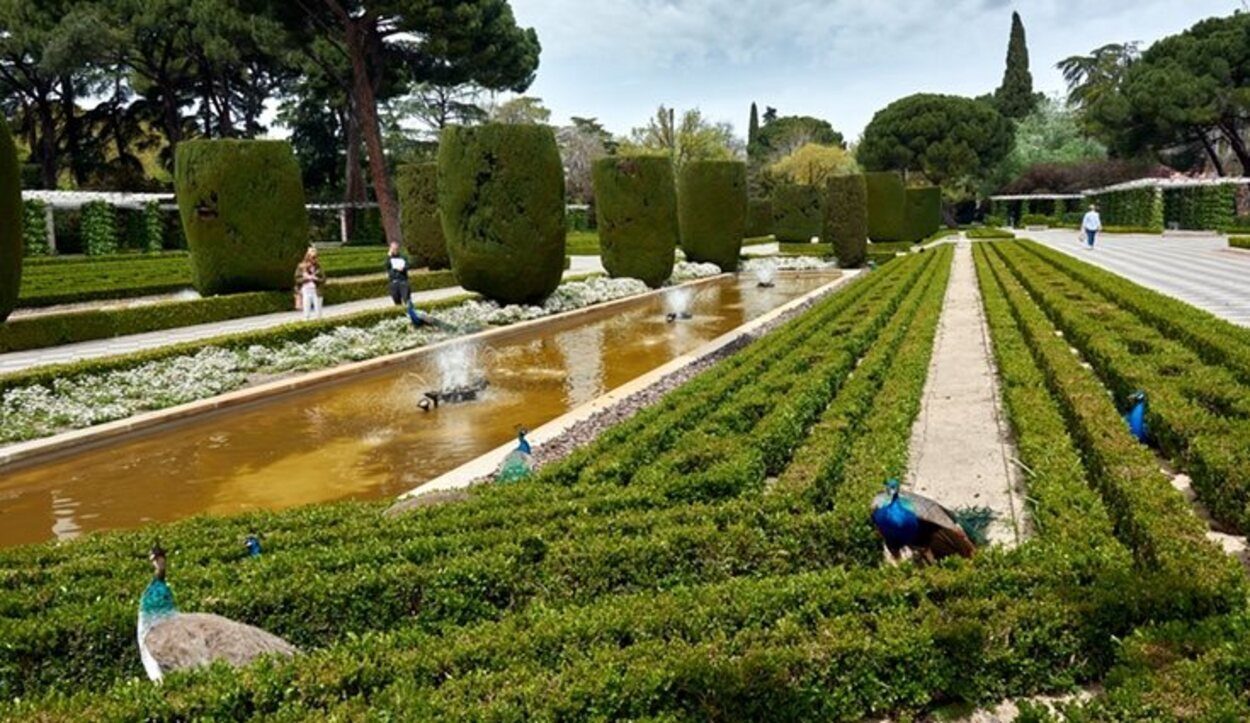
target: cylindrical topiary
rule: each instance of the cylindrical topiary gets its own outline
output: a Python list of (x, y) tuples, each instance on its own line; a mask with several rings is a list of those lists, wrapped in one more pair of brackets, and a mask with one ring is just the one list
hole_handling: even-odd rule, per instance
[(772, 199), (773, 231), (779, 243), (809, 243), (814, 236), (820, 236), (823, 222), (823, 190), (815, 186), (799, 184), (782, 184), (774, 189)]
[(592, 174), (596, 203), (596, 214), (603, 265), (611, 276), (637, 278), (654, 288), (660, 286), (671, 276), (678, 237), (677, 198), (671, 162), (667, 157), (617, 157), (602, 158), (593, 164)]
[(4, 321), (17, 305), (20, 288), (24, 252), (23, 231), (24, 209), (21, 198), (20, 173), (15, 145), (5, 118), (0, 114), (0, 322)]
[(438, 159), (439, 207), (452, 268), (460, 285), (503, 303), (539, 303), (558, 287), (563, 271), (566, 236), (563, 169), (553, 132), (548, 126), (488, 124), (474, 127), (450, 127), (443, 132)]
[(858, 267), (864, 263), (866, 256), (866, 242), (868, 234), (868, 191), (864, 175), (833, 176), (827, 183), (824, 224), (822, 239), (831, 244), (842, 268)]
[(896, 242), (904, 239), (905, 195), (906, 191), (902, 177), (896, 172), (875, 172), (864, 174), (868, 192), (868, 235), (873, 242)]
[(904, 240), (911, 243), (922, 241), (937, 232), (941, 222), (941, 189), (935, 186), (906, 188), (905, 203), (905, 225)]
[(451, 267), (438, 207), (438, 167), (436, 162), (402, 165), (397, 174), (397, 187), (401, 208), (401, 225), (404, 242), (412, 266), (434, 269), (445, 269)]
[(745, 163), (734, 161), (690, 161), (683, 166), (679, 182), (679, 212), (680, 244), (688, 260), (716, 264), (724, 271), (736, 271), (746, 226), (747, 204), (747, 176)]
[(238, 140), (192, 140), (178, 144), (175, 161), (175, 187), (181, 219), (191, 254), (192, 280), (196, 290), (205, 295), (245, 291), (290, 289), (294, 271), (309, 242), (309, 226), (300, 169), (289, 143), (282, 141)]
[(773, 235), (773, 208), (771, 200), (758, 198), (749, 198), (748, 203), (747, 222), (745, 234), (746, 238), (756, 238)]

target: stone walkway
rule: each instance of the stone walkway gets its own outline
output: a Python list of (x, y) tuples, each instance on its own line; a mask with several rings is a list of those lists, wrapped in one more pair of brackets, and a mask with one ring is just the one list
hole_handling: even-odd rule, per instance
[(1229, 249), (1224, 237), (1176, 237), (1145, 235), (1102, 235), (1092, 251), (1077, 242), (1075, 231), (1053, 230), (1021, 232), (1022, 237), (1034, 239), (1050, 247), (1125, 277), (1137, 283), (1191, 304), (1239, 325), (1250, 326), (1250, 252)]
[(987, 533), (992, 542), (1014, 546), (1027, 535), (1023, 504), (1024, 496), (1022, 481), (1011, 461), (1015, 455), (1006, 421), (1000, 406), (1000, 395), (969, 242), (962, 238), (955, 242), (954, 263), (940, 319), (920, 414), (914, 424), (910, 447), (909, 490), (934, 499), (949, 509), (970, 506), (989, 507), (998, 516)]
[[(290, 311), (119, 337), (104, 339), (20, 352), (0, 354), (0, 375), (44, 366), (119, 355), (181, 343), (208, 339), (228, 334), (256, 331), (302, 321), (302, 312)], [(328, 306), (323, 309), (323, 318), (329, 319), (394, 307), (389, 297), (370, 299)], [(413, 300), (419, 308), (423, 304), (464, 294), (465, 290), (458, 286), (413, 293)], [(602, 271), (600, 257), (574, 256), (566, 276)], [(101, 302), (98, 306), (106, 306), (110, 302)]]

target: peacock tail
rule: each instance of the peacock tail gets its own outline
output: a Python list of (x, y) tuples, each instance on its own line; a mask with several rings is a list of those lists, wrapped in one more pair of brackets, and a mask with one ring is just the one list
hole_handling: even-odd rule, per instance
[(507, 456), (496, 475), (496, 481), (500, 483), (509, 483), (521, 481), (529, 477), (532, 471), (533, 462), (530, 456), (522, 452), (514, 451)]
[(996, 513), (990, 508), (981, 506), (959, 508), (951, 512), (954, 519), (977, 547), (983, 547), (989, 544), (987, 532), (990, 525), (997, 517)]

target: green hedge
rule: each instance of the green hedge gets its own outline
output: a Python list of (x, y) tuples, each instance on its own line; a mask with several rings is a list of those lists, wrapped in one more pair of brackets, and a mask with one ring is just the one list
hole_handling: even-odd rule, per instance
[(779, 244), (778, 254), (786, 256), (808, 256), (820, 258), (826, 258), (835, 256), (835, 250), (831, 244), (821, 243), (808, 243), (785, 243)]
[(595, 161), (592, 170), (602, 263), (611, 276), (641, 279), (654, 289), (666, 282), (672, 274), (678, 237), (677, 198), (671, 161), (666, 157), (609, 157)]
[(747, 238), (758, 238), (770, 236), (773, 232), (773, 210), (772, 203), (769, 199), (749, 198), (748, 203), (747, 220), (745, 233)]
[(928, 238), (937, 232), (941, 225), (941, 207), (942, 201), (941, 190), (938, 186), (907, 188), (905, 195), (904, 232), (904, 241), (916, 243)]
[(869, 215), (868, 208), (869, 198), (866, 177), (862, 175), (849, 175), (830, 178), (827, 185), (828, 198), (825, 203), (825, 216), (822, 237), (831, 243), (841, 266), (847, 268), (860, 266), (866, 261)]
[(783, 184), (774, 188), (772, 195), (772, 218), (773, 232), (779, 243), (807, 243), (822, 234), (824, 190), (815, 186), (796, 184)]
[(396, 174), (396, 185), (401, 207), (401, 219), (402, 235), (412, 266), (416, 268), (427, 267), (433, 270), (450, 268), (450, 261), (438, 206), (438, 169), (437, 162), (403, 165)]
[(440, 209), (452, 268), (462, 287), (505, 303), (539, 303), (558, 287), (563, 269), (566, 236), (563, 169), (552, 129), (546, 126), (489, 124), (476, 127), (452, 127), (444, 130), (438, 156)]
[(680, 244), (688, 260), (716, 264), (725, 272), (737, 271), (742, 241), (745, 235), (747, 207), (747, 183), (746, 164), (736, 161), (692, 161), (683, 165), (679, 181), (678, 197)]
[(1017, 236), (1012, 231), (1000, 228), (986, 227), (970, 228), (965, 233), (966, 237), (970, 239), (1013, 239)]
[(1236, 185), (1205, 185), (1189, 187), (1171, 188), (1163, 190), (1164, 216), (1166, 227), (1187, 230), (1215, 230), (1229, 227), (1234, 223), (1236, 212)]
[(16, 306), (21, 283), (24, 252), (23, 219), (24, 209), (22, 204), (20, 178), (16, 149), (7, 122), (0, 114), (0, 322), (4, 321)]
[(194, 140), (178, 144), (175, 165), (175, 183), (180, 214), (191, 253), (193, 285), (203, 295), (248, 291), (290, 289), (294, 271), (309, 243), (309, 227), (300, 170), (289, 143), (284, 141)]
[(905, 241), (906, 189), (901, 175), (895, 172), (871, 172), (864, 174), (867, 190), (868, 236), (873, 241), (885, 242)]
[(1091, 196), (1088, 201), (1097, 204), (1104, 227), (1117, 226), (1146, 228), (1158, 232), (1164, 228), (1164, 204), (1162, 192), (1158, 188), (1148, 187), (1102, 193)]
[(88, 256), (105, 256), (117, 254), (119, 249), (119, 237), (117, 225), (117, 210), (105, 201), (93, 201), (83, 205), (81, 209), (81, 229), (84, 251)]
[(1229, 238), (1229, 245), (1232, 247), (1250, 250), (1250, 236), (1234, 236)]
[(28, 264), (37, 259), (52, 258), (47, 239), (47, 219), (46, 214), (47, 204), (41, 200), (34, 199), (23, 202), (23, 214), (24, 220), (23, 227), (24, 253), (28, 260)]

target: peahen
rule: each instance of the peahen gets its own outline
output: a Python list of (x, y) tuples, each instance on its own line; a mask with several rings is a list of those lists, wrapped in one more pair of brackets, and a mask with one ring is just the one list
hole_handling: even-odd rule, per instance
[(151, 550), (149, 557), (155, 569), (154, 578), (142, 595), (139, 608), (137, 634), (142, 664), (149, 678), (154, 681), (160, 681), (166, 673), (198, 667), (222, 660), (236, 667), (244, 665), (261, 655), (274, 654), (289, 656), (299, 651), (283, 639), (258, 628), (212, 614), (179, 612), (175, 606), (172, 592), (166, 582), (166, 553), (157, 543)]
[(527, 430), (523, 429), (518, 429), (518, 446), (506, 456), (495, 478), (497, 482), (508, 483), (522, 480), (530, 476), (534, 467), (534, 461), (532, 455), (532, 449), (526, 438)]
[(978, 547), (989, 543), (984, 533), (994, 516), (991, 510), (981, 507), (966, 508), (953, 512), (932, 499), (900, 490), (899, 481), (892, 479), (886, 483), (885, 491), (873, 498), (871, 520), (893, 557), (898, 559), (903, 548), (908, 548), (925, 560), (936, 561), (955, 553), (969, 559)]
[(1148, 433), (1146, 421), (1147, 403), (1147, 394), (1143, 391), (1139, 391), (1130, 396), (1129, 401), (1132, 405), (1128, 413), (1124, 414), (1124, 419), (1134, 437), (1142, 444), (1146, 444), (1148, 439)]

